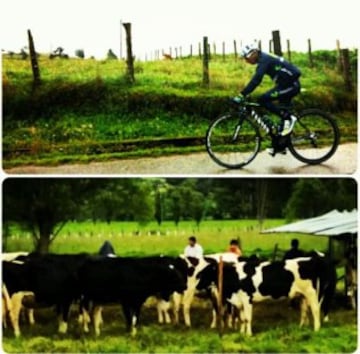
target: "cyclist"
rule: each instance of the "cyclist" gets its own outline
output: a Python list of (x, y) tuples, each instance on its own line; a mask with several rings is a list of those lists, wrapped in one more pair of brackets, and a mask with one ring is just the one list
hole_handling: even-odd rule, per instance
[[(261, 82), (264, 76), (267, 75), (274, 81), (275, 85), (274, 87), (259, 97), (259, 103), (268, 110), (278, 115), (282, 120), (279, 130), (279, 135), (284, 136), (290, 134), (296, 121), (296, 117), (290, 114), (290, 112), (276, 105), (273, 101), (278, 101), (281, 105), (286, 105), (290, 104), (292, 98), (300, 92), (300, 84), (299, 79), (301, 72), (297, 67), (280, 57), (274, 56), (261, 51), (253, 44), (248, 44), (241, 48), (241, 55), (248, 64), (257, 65), (256, 71), (251, 80), (241, 92), (239, 96), (235, 97), (234, 101), (238, 103), (242, 102), (248, 95), (254, 91)], [(274, 154), (274, 149), (268, 149), (269, 153)]]

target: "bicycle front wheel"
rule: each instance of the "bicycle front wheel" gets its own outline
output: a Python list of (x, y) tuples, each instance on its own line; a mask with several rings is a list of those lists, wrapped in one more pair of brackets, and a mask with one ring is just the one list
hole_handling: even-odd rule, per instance
[(334, 119), (329, 114), (317, 109), (311, 109), (301, 112), (295, 125), (290, 140), (289, 149), (293, 156), (302, 162), (309, 164), (319, 164), (329, 159), (335, 152), (339, 143), (340, 135), (338, 127)]
[(212, 122), (208, 129), (206, 136), (206, 149), (213, 161), (222, 166), (231, 169), (241, 168), (251, 162), (256, 156), (260, 149), (261, 137), (258, 128), (251, 120), (246, 117), (240, 117), (240, 115), (235, 113), (229, 113), (218, 118)]

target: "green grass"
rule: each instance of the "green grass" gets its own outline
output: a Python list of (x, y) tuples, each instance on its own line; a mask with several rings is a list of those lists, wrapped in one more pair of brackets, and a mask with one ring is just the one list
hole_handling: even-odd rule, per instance
[[(177, 138), (187, 136), (204, 137), (210, 121), (220, 114), (229, 109), (228, 98), (235, 95), (245, 85), (255, 69), (239, 59), (235, 61), (233, 56), (228, 56), (224, 62), (220, 56), (210, 62), (210, 88), (202, 87), (202, 61), (198, 58), (167, 61), (135, 62), (136, 83), (130, 86), (125, 79), (125, 62), (116, 60), (106, 60), (100, 61), (89, 59), (50, 60), (42, 55), (39, 60), (42, 82), (40, 87), (33, 89), (30, 62), (12, 58), (5, 55), (3, 59), (3, 139), (4, 161), (6, 166), (34, 163), (39, 164), (55, 164), (60, 162), (89, 161), (88, 155), (97, 161), (120, 156), (128, 151), (114, 151), (114, 145), (125, 140), (165, 138)], [(315, 106), (334, 112), (340, 125), (343, 142), (355, 140), (357, 135), (356, 94), (345, 91), (343, 80), (336, 68), (336, 52), (314, 54), (315, 66), (309, 69), (305, 54), (293, 53), (293, 60), (303, 71), (302, 84), (307, 90), (296, 98), (296, 105), (300, 108)], [(132, 150), (139, 154), (153, 155), (155, 147), (143, 149), (134, 145)], [(273, 85), (266, 77), (254, 96), (260, 94)], [(352, 54), (354, 81), (357, 58)], [(92, 147), (102, 145), (100, 152)], [(170, 150), (177, 153), (181, 152), (181, 148)]]
[[(177, 255), (181, 253), (187, 243), (187, 238), (194, 233), (202, 245), (206, 253), (215, 253), (226, 249), (230, 239), (239, 237), (245, 254), (249, 255), (255, 252), (268, 256), (272, 254), (275, 244), (281, 249), (288, 249), (292, 238), (299, 238), (301, 246), (307, 250), (317, 249), (323, 251), (327, 249), (327, 238), (310, 236), (305, 234), (261, 234), (257, 220), (245, 220), (213, 221), (209, 220), (201, 223), (199, 227), (192, 221), (181, 221), (177, 228), (173, 222), (165, 222), (159, 227), (155, 222), (142, 226), (135, 222), (113, 222), (109, 224), (101, 222), (95, 224), (91, 222), (72, 222), (65, 225), (51, 246), (51, 251), (57, 253), (72, 253), (83, 252), (96, 253), (105, 240), (111, 240), (118, 254), (123, 256), (160, 254)], [(33, 245), (30, 234), (20, 230), (14, 226), (10, 229), (11, 236), (7, 241), (7, 251), (32, 251)], [(284, 224), (284, 220), (267, 220), (264, 224), (264, 229)]]
[(143, 307), (141, 318), (141, 324), (137, 335), (134, 339), (125, 331), (125, 322), (119, 305), (106, 307), (103, 314), (104, 322), (101, 335), (96, 339), (91, 328), (90, 334), (83, 334), (76, 321), (77, 307), (73, 306), (70, 318), (69, 332), (65, 335), (57, 334), (56, 321), (54, 313), (51, 309), (38, 309), (35, 313), (36, 323), (33, 329), (26, 324), (22, 324), (22, 337), (15, 339), (9, 329), (4, 331), (3, 348), (7, 353), (64, 352), (81, 352), (96, 353), (100, 352), (145, 353), (243, 353), (349, 353), (354, 352), (357, 347), (357, 335), (356, 314), (352, 311), (336, 306), (332, 313), (330, 322), (323, 325), (319, 332), (314, 333), (311, 327), (298, 328), (299, 311), (290, 308), (287, 301), (271, 301), (254, 305), (253, 332), (253, 337), (245, 337), (236, 330), (226, 328), (221, 337), (217, 330), (210, 330), (209, 326), (211, 319), (211, 306), (209, 301), (195, 299), (191, 310), (192, 328), (187, 330), (182, 323), (178, 326), (170, 325), (159, 325), (155, 322), (157, 318), (153, 299), (150, 298)]

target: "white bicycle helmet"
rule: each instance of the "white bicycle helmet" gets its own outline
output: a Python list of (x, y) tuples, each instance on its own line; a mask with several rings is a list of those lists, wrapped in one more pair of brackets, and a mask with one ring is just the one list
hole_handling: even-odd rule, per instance
[(241, 50), (241, 56), (245, 58), (250, 56), (251, 53), (258, 50), (258, 48), (255, 43), (250, 43), (252, 44), (247, 44), (242, 47)]

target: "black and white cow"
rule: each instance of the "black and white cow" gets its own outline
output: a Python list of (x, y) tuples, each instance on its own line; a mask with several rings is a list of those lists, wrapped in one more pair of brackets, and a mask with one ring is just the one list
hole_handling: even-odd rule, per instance
[(127, 327), (133, 335), (136, 333), (136, 326), (139, 319), (141, 307), (148, 297), (158, 294), (161, 298), (168, 299), (173, 292), (177, 292), (182, 293), (185, 289), (185, 283), (183, 277), (172, 263), (160, 262), (144, 258), (114, 258), (94, 257), (88, 259), (79, 270), (79, 284), (81, 289), (81, 293), (86, 303), (91, 302), (94, 304), (93, 315), (93, 321), (96, 336), (100, 334), (100, 315), (102, 306), (111, 303), (121, 303), (126, 320)]
[[(68, 318), (70, 306), (74, 301), (78, 300), (81, 296), (77, 274), (78, 267), (84, 262), (87, 257), (85, 254), (71, 255), (58, 255), (52, 254), (46, 255), (30, 254), (22, 258), (21, 262), (3, 262), (3, 280), (8, 290), (10, 296), (20, 292), (26, 292), (26, 300), (23, 296), (20, 303), (26, 301), (28, 306), (33, 307), (47, 307), (56, 306), (56, 310), (59, 317), (59, 333), (66, 333), (68, 324)], [(14, 330), (17, 337), (20, 333), (17, 317), (17, 324)]]
[[(216, 266), (221, 258), (227, 262), (234, 262), (237, 260), (238, 256), (233, 253), (227, 252), (223, 253), (209, 254), (200, 258), (185, 257), (184, 255), (179, 256), (186, 262), (187, 270), (187, 280), (186, 289), (183, 294), (174, 294), (173, 301), (174, 299), (174, 308), (175, 324), (179, 323), (179, 314), (181, 306), (183, 310), (184, 323), (187, 327), (191, 327), (191, 320), (190, 311), (193, 300), (198, 291), (206, 290), (206, 287), (202, 286), (198, 286), (202, 272), (205, 268), (211, 265)], [(211, 326), (213, 329), (216, 325), (216, 319), (214, 311), (213, 314), (213, 320)]]
[[(20, 291), (10, 295), (7, 289), (6, 285), (3, 280), (2, 285), (3, 313), (3, 325), (5, 329), (7, 326), (7, 321), (9, 317), (15, 336), (17, 336), (20, 334), (19, 323), (19, 319), (21, 310), (24, 310), (27, 316), (30, 325), (33, 325), (35, 323), (34, 314), (34, 309), (30, 308), (25, 308), (22, 304), (22, 299), (30, 293), (26, 292)], [(18, 259), (26, 256), (30, 253), (21, 251), (23, 252), (2, 252), (1, 257), (2, 261), (14, 262), (19, 264), (23, 263)]]
[[(335, 268), (327, 258), (319, 256), (313, 256), (275, 262), (262, 262), (255, 258), (244, 261), (224, 264), (223, 273), (223, 304), (230, 303), (239, 309), (240, 323), (240, 331), (248, 335), (252, 335), (252, 307), (254, 303), (269, 299), (277, 299), (285, 297), (292, 298), (300, 296), (301, 300), (301, 313), (300, 326), (304, 325), (307, 320), (307, 314), (309, 307), (312, 314), (315, 332), (320, 329), (320, 309), (322, 309), (325, 321), (330, 308), (330, 303), (335, 291), (336, 279)], [(217, 266), (210, 265), (199, 274), (200, 280), (198, 287), (210, 287), (217, 283)]]

